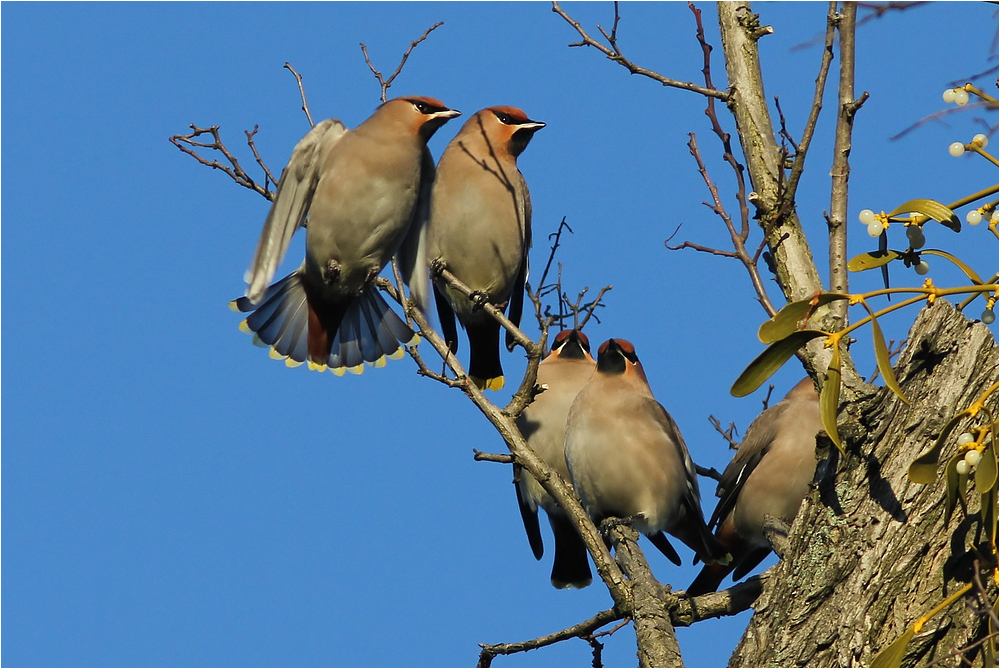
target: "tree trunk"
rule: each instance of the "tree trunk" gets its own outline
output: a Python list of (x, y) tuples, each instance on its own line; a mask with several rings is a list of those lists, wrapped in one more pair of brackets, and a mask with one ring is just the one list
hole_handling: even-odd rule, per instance
[[(949, 419), (975, 402), (997, 378), (998, 347), (987, 327), (968, 320), (943, 298), (920, 311), (895, 371), (912, 406), (907, 406), (887, 389), (876, 390), (841, 408), (840, 429), (848, 454), (846, 460), (837, 453), (818, 469), (817, 486), (806, 499), (791, 529), (791, 555), (776, 567), (755, 607), (756, 611), (730, 662), (731, 666), (863, 666), (947, 596), (971, 580), (974, 556), (968, 550), (980, 541), (988, 541), (981, 528), (979, 494), (973, 490), (967, 495), (968, 515), (958, 506), (946, 525), (943, 464), (954, 451), (958, 435), (973, 423), (968, 419), (956, 426), (943, 450), (937, 482), (926, 485), (913, 484), (906, 476), (910, 463), (933, 443)], [(959, 654), (961, 648), (984, 637), (987, 621), (959, 600), (929, 621), (908, 645), (903, 665), (983, 666), (983, 655), (977, 651)], [(997, 394), (987, 400), (987, 408), (996, 417)], [(995, 602), (996, 584), (986, 583)]]

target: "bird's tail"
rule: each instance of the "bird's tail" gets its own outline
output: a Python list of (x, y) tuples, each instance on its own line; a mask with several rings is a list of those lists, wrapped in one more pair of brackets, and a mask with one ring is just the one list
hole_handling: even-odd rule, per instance
[(717, 591), (722, 582), (729, 573), (733, 571), (733, 567), (729, 565), (723, 565), (719, 563), (705, 565), (690, 585), (686, 590), (687, 595), (693, 597)]
[(736, 534), (735, 529), (731, 521), (726, 521), (720, 525), (714, 538), (716, 544), (729, 553), (732, 559), (724, 563), (720, 561), (707, 562), (686, 591), (689, 596), (696, 596), (716, 591), (727, 576), (737, 567), (744, 552), (742, 544)]
[(592, 583), (592, 573), (589, 566), (587, 549), (577, 530), (570, 520), (564, 516), (550, 514), (549, 519), (553, 531), (555, 547), (553, 564), (551, 574), (551, 582), (553, 586), (560, 589), (569, 588), (584, 588)]
[(692, 499), (686, 513), (686, 521), (668, 531), (678, 538), (696, 553), (696, 560), (701, 560), (707, 565), (714, 563), (729, 564), (733, 556), (724, 541), (720, 543), (720, 538), (712, 534), (705, 522), (700, 507), (695, 507)]
[(470, 346), (470, 359), (468, 374), (480, 390), (488, 389), (498, 391), (504, 387), (504, 379), (499, 350), (500, 342), (500, 325), (484, 312), (478, 312), (485, 319), (473, 318), (466, 325)]
[[(307, 361), (311, 369), (322, 371), (329, 369), (339, 376), (348, 371), (360, 375), (365, 363), (377, 367), (385, 366), (386, 358), (397, 359), (403, 356), (402, 345), (414, 345), (419, 339), (408, 326), (392, 311), (373, 285), (366, 285), (359, 297), (341, 305), (310, 305), (300, 269), (275, 283), (266, 292), (258, 306), (245, 297), (230, 302), (232, 310), (250, 314), (240, 325), (241, 330), (254, 335), (254, 345), (270, 348), (270, 357), (285, 360), (286, 366), (295, 367)], [(315, 344), (317, 340), (323, 342), (318, 351)]]

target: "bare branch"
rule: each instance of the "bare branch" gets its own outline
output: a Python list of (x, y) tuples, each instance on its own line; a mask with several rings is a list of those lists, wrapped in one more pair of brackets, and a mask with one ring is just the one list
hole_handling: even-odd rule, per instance
[[(404, 294), (400, 294), (389, 280), (379, 277), (375, 283), (402, 306), (408, 315), (416, 324), (423, 339), (429, 343), (456, 377), (452, 380), (430, 371), (420, 359), (416, 347), (408, 347), (407, 351), (420, 367), (420, 373), (462, 390), (491, 423), (504, 441), (517, 463), (524, 468), (563, 509), (576, 527), (594, 562), (598, 573), (620, 610), (631, 610), (632, 596), (630, 587), (608, 550), (602, 538), (570, 486), (546, 463), (528, 445), (516, 425), (510, 405), (502, 410), (487, 399), (470, 379), (441, 336), (431, 328), (424, 315)], [(529, 358), (529, 364), (519, 393), (534, 387), (537, 362), (533, 365), (531, 359), (542, 353), (546, 331), (543, 327), (542, 341), (538, 344), (528, 341), (532, 348)], [(462, 290), (456, 281), (453, 287)], [(511, 404), (519, 401), (516, 395)]]
[(738, 449), (739, 444), (733, 436), (736, 429), (735, 423), (730, 422), (729, 427), (725, 430), (722, 429), (720, 421), (712, 415), (709, 416), (709, 421), (713, 426), (723, 437), (728, 442), (731, 449)]
[(726, 590), (710, 593), (692, 598), (685, 596), (683, 592), (678, 592), (673, 601), (668, 603), (671, 613), (671, 619), (675, 627), (689, 626), (702, 620), (732, 616), (749, 609), (762, 593), (764, 585), (771, 576), (769, 570), (762, 574), (751, 577)]
[(546, 279), (557, 250), (560, 244), (562, 233), (564, 229), (573, 234), (572, 228), (567, 224), (564, 216), (560, 222), (556, 232), (549, 235), (549, 239), (553, 239), (553, 242), (548, 259), (538, 284), (540, 288), (545, 286)]
[[(804, 129), (801, 142), (796, 145), (795, 158), (786, 186), (782, 191), (776, 218), (783, 218), (787, 211), (793, 209), (798, 184), (804, 169), (804, 163), (815, 129), (822, 106), (822, 102), (828, 73), (833, 57), (833, 42), (838, 23), (843, 20), (842, 16), (837, 14), (837, 1), (833, 0), (829, 5), (823, 53), (819, 72), (815, 81), (814, 98), (808, 119)], [(850, 7), (852, 20), (851, 25), (853, 36), (853, 14), (855, 7), (853, 3), (845, 3), (845, 7)], [(852, 61), (852, 82), (853, 80), (853, 59)]]
[(302, 103), (302, 110), (305, 114), (311, 128), (315, 126), (307, 103), (302, 80), (302, 76), (291, 66), (289, 62), (286, 62), (283, 67), (291, 72), (296, 79), (299, 90)]
[(268, 185), (269, 182), (275, 185), (278, 183), (269, 169), (263, 161), (256, 148), (254, 138), (258, 131), (258, 125), (255, 125), (253, 131), (245, 131), (247, 138), (247, 142), (254, 156), (257, 163), (265, 173), (265, 182), (264, 186), (265, 190), (269, 190)]
[(666, 77), (654, 71), (638, 66), (624, 56), (617, 43), (617, 27), (618, 23), (617, 4), (615, 22), (611, 35), (606, 34), (603, 29), (599, 28), (604, 36), (609, 42), (610, 46), (606, 46), (592, 38), (580, 24), (569, 16), (560, 6), (558, 2), (552, 1), (552, 11), (558, 14), (578, 32), (581, 37), (580, 42), (570, 44), (571, 47), (580, 46), (587, 46), (595, 48), (600, 51), (609, 59), (621, 65), (631, 73), (644, 76), (660, 83), (665, 86), (683, 89), (725, 101), (729, 100), (729, 94), (724, 91), (699, 86), (690, 82), (684, 82)]
[(429, 28), (418, 38), (412, 42), (404, 53), (398, 65), (395, 70), (388, 78), (384, 78), (381, 72), (375, 68), (369, 57), (365, 43), (360, 43), (365, 62), (379, 82), (381, 88), (380, 97), (382, 102), (385, 102), (387, 98), (387, 91), (401, 71), (414, 48), (420, 43), (427, 39), (431, 32), (444, 24), (441, 20)]
[[(888, 138), (892, 141), (897, 141), (919, 127), (931, 122), (937, 122), (947, 126), (942, 119), (953, 114), (964, 112), (975, 109), (982, 109), (991, 110), (992, 108), (986, 101), (979, 101), (977, 102), (972, 102), (963, 107), (951, 107), (937, 111), (922, 118), (898, 133)], [(995, 131), (995, 125), (990, 128), (991, 132)]]
[(696, 250), (726, 257), (736, 258), (741, 261), (749, 274), (760, 304), (771, 317), (777, 312), (766, 292), (766, 288), (757, 266), (756, 258), (751, 258), (747, 252), (745, 246), (746, 237), (742, 231), (738, 232), (721, 202), (717, 189), (708, 173), (699, 151), (695, 134), (689, 133), (689, 151), (696, 161), (699, 170), (712, 197), (713, 204), (706, 203), (723, 221), (730, 235), (734, 250), (731, 252), (699, 246), (688, 241), (678, 247), (667, 247), (673, 250), (684, 248), (692, 248)]
[(484, 461), (505, 464), (512, 464), (514, 460), (513, 456), (509, 454), (496, 454), (483, 452), (473, 448), (474, 458), (475, 461)]
[(487, 301), (482, 293), (472, 290), (451, 273), (440, 260), (433, 261), (430, 268), (432, 279), (439, 279), (464, 295), (476, 304), (477, 308), (482, 308), (513, 336), (516, 342), (530, 354), (539, 346), (535, 343), (507, 318), (501, 309)]
[(637, 544), (638, 533), (629, 525), (614, 525), (609, 532), (615, 551), (615, 558), (629, 579), (633, 595), (634, 607), (631, 612), (635, 629), (640, 667), (683, 667), (679, 646), (669, 610), (671, 601), (675, 596), (652, 576), (648, 563)]
[(769, 384), (768, 390), (766, 395), (762, 401), (762, 411), (766, 411), (769, 406), (770, 399), (772, 395), (774, 388), (774, 384)]
[[(846, 293), (848, 289), (846, 217), (848, 204), (849, 156), (851, 151), (853, 122), (856, 112), (868, 97), (867, 92), (857, 101), (854, 96), (856, 5), (846, 1), (842, 6), (837, 24), (840, 48), (839, 108), (836, 128), (833, 163), (831, 171), (831, 202), (828, 220), (829, 230), (829, 270), (831, 291)], [(846, 327), (848, 306), (846, 302), (830, 305), (830, 323), (831, 331)], [(831, 1), (831, 14), (835, 11), (836, 3)]]
[(500, 655), (508, 655), (540, 648), (573, 638), (580, 638), (584, 640), (600, 627), (622, 619), (624, 616), (612, 609), (599, 613), (588, 619), (561, 631), (530, 640), (516, 643), (496, 644), (480, 644), (482, 649), (477, 667), (490, 667), (493, 659)]
[[(859, 2), (855, 4), (860, 7), (872, 11), (856, 23), (859, 26), (879, 18), (889, 11), (903, 11), (928, 3), (924, 0), (923, 1), (905, 2), (891, 2), (881, 3)], [(790, 51), (794, 52), (808, 48), (822, 40), (824, 35), (818, 34), (808, 41), (791, 47)]]
[[(578, 329), (582, 330), (593, 315), (597, 307), (603, 307), (602, 299), (605, 293), (611, 290), (614, 287), (611, 285), (607, 285), (600, 290), (596, 298), (588, 304), (582, 307), (582, 311), (586, 311), (586, 315), (575, 327)], [(598, 322), (601, 322), (598, 317)]]
[(720, 483), (723, 475), (714, 468), (708, 468), (695, 464), (696, 473), (701, 476), (708, 477)]
[[(185, 135), (173, 135), (168, 140), (184, 153), (190, 155), (200, 163), (214, 169), (220, 170), (229, 176), (238, 184), (259, 194), (269, 201), (274, 199), (274, 192), (267, 189), (267, 180), (263, 187), (256, 182), (243, 170), (235, 156), (226, 148), (221, 139), (218, 126), (213, 126), (209, 128), (199, 128), (193, 123), (189, 125), (193, 132)], [(210, 160), (202, 156), (196, 151), (200, 148), (219, 151), (230, 165), (226, 165), (216, 160)], [(206, 134), (211, 135), (213, 139), (211, 143), (196, 141), (196, 138)], [(273, 180), (265, 168), (265, 179)], [(253, 133), (248, 133), (248, 141), (252, 140)], [(262, 168), (263, 163), (258, 161)]]

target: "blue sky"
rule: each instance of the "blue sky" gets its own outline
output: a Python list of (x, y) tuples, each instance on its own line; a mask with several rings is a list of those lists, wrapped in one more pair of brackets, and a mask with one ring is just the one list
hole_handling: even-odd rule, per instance
[[(391, 72), (408, 43), (438, 20), (446, 23), (416, 50), (389, 95), (429, 94), (468, 114), (491, 104), (512, 104), (547, 124), (519, 160), (533, 200), (536, 273), (547, 258), (546, 238), (564, 216), (573, 229), (559, 254), (568, 291), (614, 284), (599, 322), (587, 327), (593, 342), (621, 336), (634, 342), (656, 395), (677, 420), (697, 463), (722, 469), (731, 453), (707, 420), (710, 414), (744, 428), (760, 409), (763, 392), (739, 401), (727, 393), (732, 381), (761, 348), (754, 334), (764, 315), (741, 268), (733, 261), (663, 248), (668, 236), (724, 247), (728, 236), (702, 202), (709, 197), (685, 145), (692, 131), (732, 213), (735, 188), (705, 119), (703, 98), (628, 74), (593, 51), (567, 48), (577, 35), (543, 3), (78, 4), (3, 3), (3, 233), (4, 325), (2, 526), (4, 665), (204, 665), (467, 666), (475, 663), (479, 642), (518, 641), (564, 628), (610, 606), (604, 587), (558, 592), (548, 585), (549, 555), (535, 563), (521, 528), (507, 466), (473, 462), (472, 449), (503, 451), (503, 443), (464, 395), (417, 376), (409, 359), (343, 378), (286, 368), (252, 345), (225, 304), (243, 291), (242, 279), (268, 208), (266, 201), (179, 153), (166, 139), (193, 124), (219, 125), (230, 148), (251, 168), (242, 133), (258, 124), (257, 147), (276, 174), (307, 127), (287, 60), (303, 75), (314, 119), (337, 116), (352, 127), (372, 113), (380, 92), (357, 47), (364, 41), (377, 66)], [(996, 182), (996, 170), (981, 159), (951, 159), (946, 146), (981, 131), (967, 113), (925, 126), (894, 143), (887, 138), (939, 108), (947, 82), (987, 69), (996, 10), (985, 3), (941, 3), (887, 16), (859, 30), (857, 89), (872, 93), (857, 118), (851, 162), (850, 253), (872, 249), (856, 212), (891, 208), (916, 196), (948, 202)], [(793, 136), (802, 133), (821, 49), (789, 50), (824, 29), (826, 3), (760, 3), (754, 7), (776, 31), (761, 41), (767, 94), (779, 96)], [(629, 58), (678, 79), (699, 81), (702, 58), (685, 4), (624, 3), (618, 36)], [(819, 256), (823, 255), (835, 96), (829, 94), (799, 195), (799, 214)], [(724, 666), (750, 615), (678, 631), (688, 666)], [(931, 227), (927, 245), (954, 250), (987, 277), (996, 271), (996, 242), (983, 226), (955, 233)], [(578, 641), (494, 662), (497, 667), (587, 665), (591, 649)], [(635, 665), (634, 636), (626, 629), (605, 640), (607, 665)], [(656, 576), (682, 589), (697, 572), (647, 551)], [(566, 4), (565, 9), (590, 28), (612, 23), (611, 4)], [(703, 5), (717, 86), (725, 81), (713, 6)], [(874, 369), (867, 328), (853, 349), (865, 374)], [(793, 362), (774, 378), (779, 396), (802, 375)], [(883, 324), (887, 337), (902, 338), (912, 312)], [(461, 124), (447, 124), (430, 143), (436, 157)], [(504, 355), (509, 379), (520, 376), (523, 358)], [(936, 262), (931, 275), (940, 284), (959, 280)], [(911, 271), (894, 268), (893, 284), (918, 283)], [(702, 480), (706, 516), (714, 506), (712, 481)], [(878, 276), (859, 276), (853, 289), (877, 289)], [(290, 269), (302, 258), (298, 239), (285, 262)]]

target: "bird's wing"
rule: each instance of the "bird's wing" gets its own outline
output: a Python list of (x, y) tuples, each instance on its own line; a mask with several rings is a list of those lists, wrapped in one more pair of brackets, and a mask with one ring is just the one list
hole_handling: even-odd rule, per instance
[(709, 522), (709, 528), (714, 527), (724, 519), (734, 507), (745, 482), (768, 451), (775, 437), (779, 418), (788, 407), (788, 403), (783, 401), (763, 412), (750, 425), (733, 459), (723, 472), (716, 494), (720, 500)]
[(321, 165), (330, 148), (340, 140), (347, 131), (346, 127), (337, 119), (328, 119), (315, 126), (295, 147), (288, 164), (282, 172), (277, 191), (266, 221), (252, 261), (245, 277), (248, 284), (246, 296), (254, 304), (262, 298), (286, 252), (292, 236), (307, 216), (312, 197), (319, 179)]
[(412, 299), (425, 315), (429, 313), (430, 292), (426, 252), (426, 226), (429, 215), (431, 194), (435, 173), (435, 165), (429, 150), (425, 147), (423, 151), (418, 199), (410, 226), (398, 253), (403, 279), (410, 289)]
[[(521, 204), (520, 218), (522, 245), (522, 256), (518, 272), (515, 281), (508, 309), (508, 317), (514, 325), (519, 327), (523, 309), (525, 287), (529, 271), (529, 250), (531, 246), (531, 216), (532, 212), (529, 192), (523, 178), (518, 172), (519, 180), (519, 192)], [(516, 344), (515, 339), (509, 331), (506, 336), (506, 344), (508, 351), (512, 352)]]

